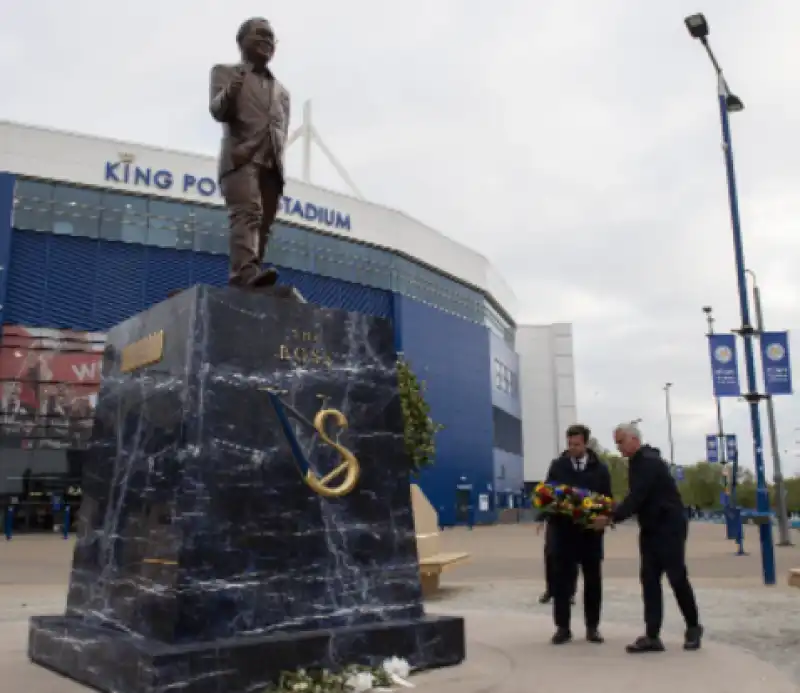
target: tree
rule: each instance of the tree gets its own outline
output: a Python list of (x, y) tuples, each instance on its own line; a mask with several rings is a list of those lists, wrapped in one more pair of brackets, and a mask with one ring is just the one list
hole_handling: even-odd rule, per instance
[(701, 462), (694, 465), (683, 467), (684, 478), (679, 484), (679, 488), (684, 504), (688, 506), (694, 506), (705, 509), (721, 509), (720, 496), (725, 487), (725, 483), (721, 466), (717, 464), (709, 464), (705, 462)]
[(433, 421), (430, 415), (430, 408), (424, 396), (425, 390), (425, 382), (419, 380), (411, 368), (410, 364), (401, 357), (397, 360), (397, 370), (398, 384), (404, 423), (404, 436), (406, 451), (410, 460), (412, 474), (416, 474), (428, 467), (433, 465), (435, 460), (435, 436), (444, 427)]
[(611, 477), (613, 497), (617, 500), (621, 500), (628, 493), (628, 464), (626, 459), (614, 454), (607, 452), (603, 452), (599, 456), (602, 461), (608, 466)]

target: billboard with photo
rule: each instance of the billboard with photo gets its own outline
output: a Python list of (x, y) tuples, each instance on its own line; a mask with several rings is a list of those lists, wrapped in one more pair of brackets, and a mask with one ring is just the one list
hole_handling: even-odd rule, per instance
[(51, 448), (80, 447), (87, 439), (90, 431), (100, 382), (105, 334), (78, 331), (6, 325), (3, 329), (0, 345), (0, 445), (27, 448)]

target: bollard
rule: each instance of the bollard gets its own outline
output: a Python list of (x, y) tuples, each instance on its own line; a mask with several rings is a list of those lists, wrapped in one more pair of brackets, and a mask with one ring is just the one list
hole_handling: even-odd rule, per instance
[(64, 509), (63, 528), (63, 537), (66, 541), (69, 537), (71, 516), (71, 507), (67, 504)]
[(741, 508), (737, 506), (734, 509), (733, 523), (734, 523), (735, 538), (737, 545), (737, 550), (736, 555), (747, 555), (744, 549), (744, 534), (742, 516)]
[(733, 541), (737, 539), (734, 518), (734, 511), (732, 506), (726, 505), (724, 512), (724, 516), (726, 528), (726, 539)]
[(8, 506), (4, 515), (4, 531), (7, 542), (12, 539), (13, 529), (13, 506)]

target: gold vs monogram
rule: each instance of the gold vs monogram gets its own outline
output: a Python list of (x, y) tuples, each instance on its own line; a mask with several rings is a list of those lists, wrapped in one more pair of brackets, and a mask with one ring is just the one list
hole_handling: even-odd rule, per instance
[[(331, 446), (340, 454), (340, 464), (321, 479), (308, 466), (305, 478), (306, 484), (318, 495), (329, 498), (338, 498), (349, 494), (354, 490), (360, 477), (360, 464), (355, 455), (347, 448), (329, 437), (326, 431), (326, 423), (331, 417), (339, 427), (345, 429), (348, 424), (347, 418), (341, 411), (334, 409), (321, 409), (314, 418), (314, 427), (325, 444)], [(344, 477), (339, 485), (333, 487), (328, 484), (343, 473)]]
[[(329, 420), (342, 430), (348, 428), (348, 420), (340, 410), (324, 407), (316, 414), (312, 424), (290, 405), (281, 400), (280, 395), (286, 393), (271, 389), (267, 392), (305, 483), (317, 494), (326, 498), (339, 498), (349, 494), (354, 490), (359, 480), (361, 471), (360, 464), (353, 452), (337, 441), (333, 440), (328, 433), (327, 427)], [(320, 335), (312, 331), (291, 330), (285, 342), (279, 345), (278, 359), (297, 367), (322, 366), (328, 368), (332, 367), (332, 358), (322, 347), (316, 346), (320, 341)], [(324, 444), (335, 449), (339, 456), (339, 464), (331, 471), (323, 476), (317, 475), (312, 469), (296, 437), (294, 429), (287, 418), (287, 410), (309, 429), (313, 429)], [(332, 485), (337, 479), (341, 480), (336, 485)]]

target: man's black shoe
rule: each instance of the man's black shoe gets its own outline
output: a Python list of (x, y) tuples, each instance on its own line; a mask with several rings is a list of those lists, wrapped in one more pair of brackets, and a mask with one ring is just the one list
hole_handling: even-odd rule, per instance
[(254, 277), (248, 283), (248, 287), (257, 288), (273, 286), (277, 283), (278, 273), (276, 269), (272, 267), (270, 267), (263, 271), (262, 271)]
[(663, 652), (665, 649), (663, 643), (659, 637), (653, 638), (646, 636), (642, 636), (626, 647), (626, 652), (633, 654), (651, 652)]
[(686, 628), (683, 650), (694, 651), (700, 649), (703, 635), (703, 627), (699, 625), (698, 626)]
[(542, 604), (548, 604), (552, 600), (552, 596), (549, 592), (545, 591), (539, 598), (539, 603)]
[(568, 643), (572, 640), (572, 633), (567, 629), (563, 628), (559, 628), (553, 636), (551, 640), (553, 645), (560, 645)]
[(586, 640), (591, 643), (600, 644), (604, 643), (604, 639), (601, 634), (598, 628), (588, 628), (586, 635)]

